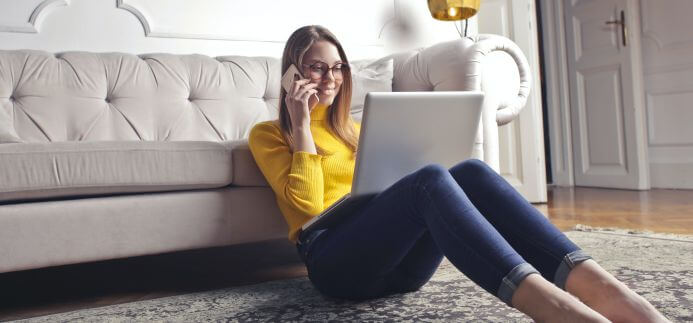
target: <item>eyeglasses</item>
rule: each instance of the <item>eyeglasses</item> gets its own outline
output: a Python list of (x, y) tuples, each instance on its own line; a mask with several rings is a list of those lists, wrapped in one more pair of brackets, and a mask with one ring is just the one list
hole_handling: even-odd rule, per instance
[(327, 74), (328, 70), (332, 70), (333, 77), (336, 79), (342, 79), (344, 74), (349, 68), (348, 64), (342, 63), (336, 63), (333, 67), (329, 67), (326, 63), (322, 62), (318, 62), (311, 64), (301, 64), (309, 67), (310, 71), (310, 78), (315, 80), (323, 78)]

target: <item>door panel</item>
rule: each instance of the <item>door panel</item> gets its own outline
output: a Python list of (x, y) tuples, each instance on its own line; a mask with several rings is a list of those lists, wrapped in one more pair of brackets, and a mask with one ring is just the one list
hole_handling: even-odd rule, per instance
[(625, 159), (625, 143), (622, 113), (623, 109), (620, 99), (620, 90), (622, 86), (618, 64), (594, 70), (588, 70), (578, 73), (578, 95), (584, 98), (584, 106), (577, 107), (580, 118), (580, 132), (583, 137), (580, 141), (583, 145), (582, 149), (583, 153), (582, 166), (588, 173), (592, 172), (607, 175), (612, 173), (627, 174), (627, 167)]
[(644, 117), (644, 97), (638, 16), (638, 3), (634, 0), (602, 0), (598, 1), (573, 1), (565, 6), (566, 36), (573, 137), (575, 185), (635, 189), (649, 189), (649, 182)]

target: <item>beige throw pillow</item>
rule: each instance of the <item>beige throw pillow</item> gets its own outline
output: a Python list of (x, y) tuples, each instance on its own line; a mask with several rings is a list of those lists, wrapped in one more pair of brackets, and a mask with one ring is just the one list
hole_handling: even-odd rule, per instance
[(367, 92), (391, 92), (394, 71), (393, 58), (382, 60), (358, 60), (350, 63), (352, 78), (352, 91), (351, 114), (354, 119), (359, 123), (362, 118), (363, 109)]

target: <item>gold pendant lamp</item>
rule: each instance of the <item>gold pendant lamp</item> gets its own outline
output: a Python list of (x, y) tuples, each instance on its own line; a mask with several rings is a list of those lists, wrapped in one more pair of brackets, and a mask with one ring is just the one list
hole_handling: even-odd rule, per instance
[(433, 18), (444, 21), (455, 21), (467, 19), (475, 15), (479, 9), (481, 0), (427, 0), (429, 9)]

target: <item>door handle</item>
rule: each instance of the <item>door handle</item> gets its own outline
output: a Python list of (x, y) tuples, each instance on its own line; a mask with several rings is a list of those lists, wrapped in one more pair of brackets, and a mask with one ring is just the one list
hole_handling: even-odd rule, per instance
[(606, 25), (618, 25), (621, 27), (622, 41), (624, 47), (628, 46), (627, 45), (627, 29), (624, 10), (620, 10), (620, 20), (616, 20), (608, 21), (605, 22)]

